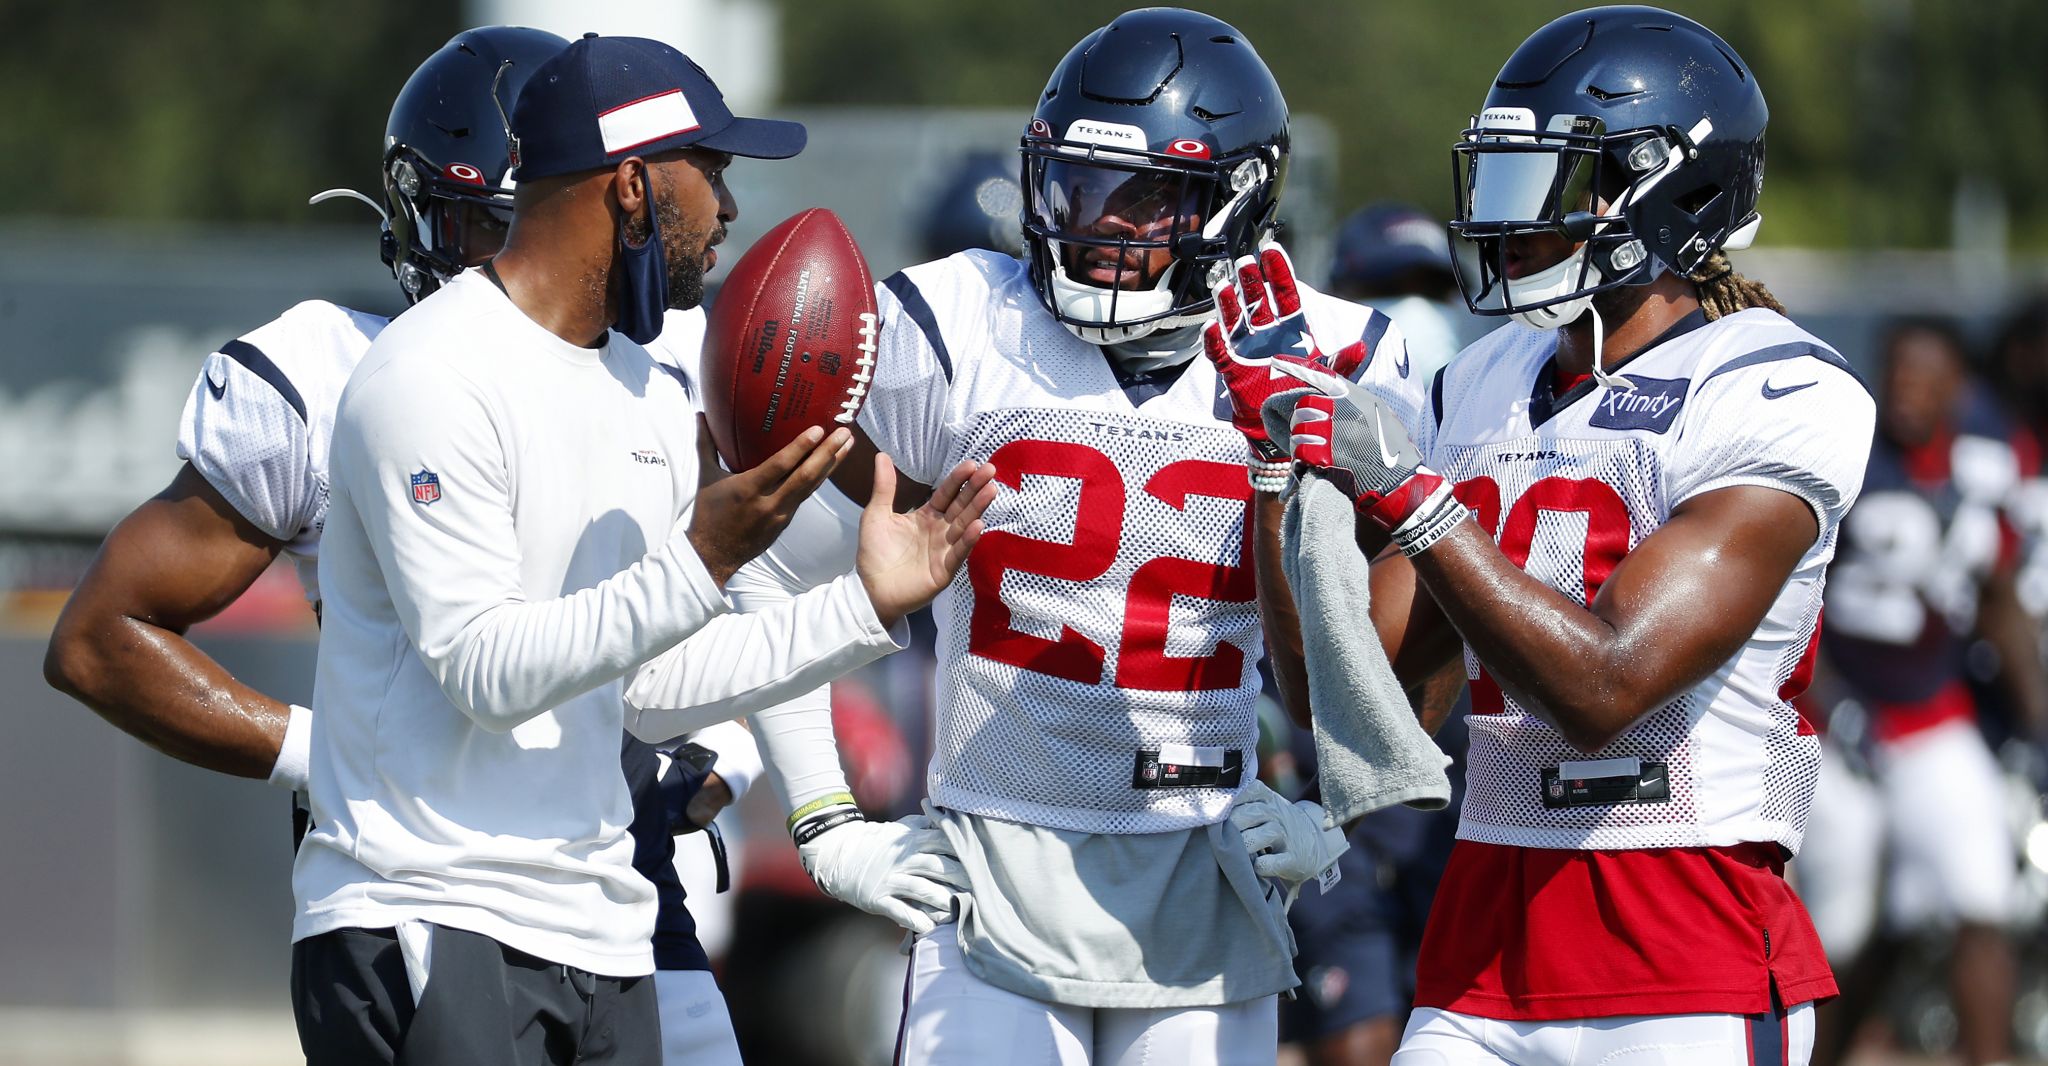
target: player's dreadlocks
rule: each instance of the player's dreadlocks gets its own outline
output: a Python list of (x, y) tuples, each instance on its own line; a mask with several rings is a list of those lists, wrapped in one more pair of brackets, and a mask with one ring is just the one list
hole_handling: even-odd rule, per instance
[(1688, 278), (1698, 286), (1701, 307), (1708, 321), (1712, 321), (1748, 308), (1762, 307), (1785, 315), (1785, 308), (1764, 284), (1736, 272), (1725, 251), (1715, 250)]

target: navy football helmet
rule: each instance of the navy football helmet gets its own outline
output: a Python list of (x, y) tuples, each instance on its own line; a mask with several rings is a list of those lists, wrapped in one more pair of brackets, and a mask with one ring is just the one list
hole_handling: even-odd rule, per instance
[[(1579, 319), (1596, 293), (1622, 285), (1647, 283), (1666, 270), (1689, 276), (1716, 250), (1747, 247), (1762, 220), (1756, 209), (1762, 181), (1768, 110), (1752, 71), (1723, 39), (1689, 18), (1646, 6), (1593, 8), (1558, 18), (1527, 38), (1501, 69), (1479, 115), (1454, 148), (1455, 201), (1450, 231), (1460, 285), (1474, 313), (1515, 316), (1534, 327), (1555, 328)], [(1538, 233), (1562, 234), (1576, 245), (1563, 261), (1522, 277), (1510, 278), (1508, 237)]]
[(1126, 13), (1081, 40), (1054, 69), (1022, 140), (1025, 246), (1033, 282), (1045, 306), (1076, 335), (1095, 344), (1112, 344), (1200, 321), (1210, 310), (1211, 271), (1253, 251), (1272, 228), (1289, 158), (1288, 110), (1271, 71), (1240, 32), (1209, 15), (1173, 8), (1151, 8)]
[(990, 249), (1014, 256), (1021, 252), (1020, 230), (1021, 194), (1015, 161), (1005, 153), (975, 151), (961, 158), (949, 171), (931, 199), (919, 227), (920, 260), (938, 260), (966, 249)]
[(525, 80), (540, 64), (566, 47), (568, 42), (552, 33), (523, 27), (493, 26), (460, 32), (414, 71), (396, 97), (387, 125), (382, 164), (383, 205), (351, 190), (331, 190), (311, 198), (314, 203), (336, 196), (352, 196), (372, 205), (384, 218), (379, 252), (410, 302), (417, 302), (463, 269), (468, 256), (463, 245), (465, 232), (503, 227), (510, 222), (512, 188), (506, 119)]

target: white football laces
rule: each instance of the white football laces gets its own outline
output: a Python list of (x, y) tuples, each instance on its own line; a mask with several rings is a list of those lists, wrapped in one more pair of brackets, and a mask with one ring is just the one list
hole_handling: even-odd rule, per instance
[(870, 386), (877, 357), (879, 320), (874, 312), (862, 312), (858, 315), (861, 325), (858, 331), (860, 338), (856, 345), (856, 369), (848, 397), (841, 405), (841, 410), (834, 418), (834, 422), (841, 425), (853, 424)]

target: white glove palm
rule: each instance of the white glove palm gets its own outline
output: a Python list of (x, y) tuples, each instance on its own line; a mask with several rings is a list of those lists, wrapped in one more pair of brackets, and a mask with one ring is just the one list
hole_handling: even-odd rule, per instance
[(929, 933), (937, 924), (952, 920), (954, 893), (966, 889), (965, 871), (950, 850), (943, 833), (920, 814), (892, 822), (852, 821), (829, 829), (798, 848), (801, 862), (820, 889), (830, 896), (893, 921), (916, 934)]
[(1324, 828), (1325, 812), (1318, 804), (1305, 800), (1291, 803), (1257, 780), (1240, 789), (1230, 815), (1230, 822), (1239, 830), (1258, 876), (1278, 879), (1293, 887), (1320, 877), (1330, 870), (1349, 846), (1341, 827)]

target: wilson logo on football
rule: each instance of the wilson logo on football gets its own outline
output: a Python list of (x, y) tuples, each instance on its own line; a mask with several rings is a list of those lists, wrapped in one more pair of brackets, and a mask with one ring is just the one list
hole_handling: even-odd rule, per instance
[(1167, 154), (1179, 157), (1201, 159), (1209, 159), (1212, 151), (1204, 141), (1194, 139), (1178, 139), (1168, 145)]
[(445, 168), (445, 175), (452, 180), (470, 184), (484, 185), (484, 178), (482, 172), (476, 167), (463, 163), (452, 163)]

